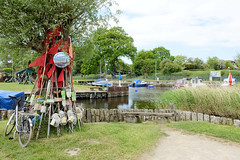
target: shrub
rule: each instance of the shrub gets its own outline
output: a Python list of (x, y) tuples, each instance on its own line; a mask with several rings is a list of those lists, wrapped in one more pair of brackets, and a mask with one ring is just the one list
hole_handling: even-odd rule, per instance
[(3, 67), (2, 72), (11, 73), (12, 72), (12, 68), (4, 68)]

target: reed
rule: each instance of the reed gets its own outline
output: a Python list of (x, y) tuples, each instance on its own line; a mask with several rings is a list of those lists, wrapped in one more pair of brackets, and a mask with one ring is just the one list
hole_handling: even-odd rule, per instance
[(239, 87), (235, 87), (217, 88), (206, 87), (194, 88), (190, 87), (188, 88), (184, 88), (172, 90), (163, 94), (158, 100), (157, 103), (157, 108), (164, 108), (168, 107), (169, 103), (174, 103), (176, 108), (178, 109), (191, 111), (205, 114), (221, 116), (233, 118), (240, 118), (240, 89)]

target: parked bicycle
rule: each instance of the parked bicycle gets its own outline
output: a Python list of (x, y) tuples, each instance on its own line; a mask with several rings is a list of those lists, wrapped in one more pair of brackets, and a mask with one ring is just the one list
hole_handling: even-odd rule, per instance
[(28, 110), (28, 108), (20, 108), (19, 105), (21, 101), (21, 99), (13, 96), (9, 96), (13, 101), (16, 100), (16, 106), (15, 110), (11, 116), (9, 120), (5, 129), (5, 136), (8, 136), (14, 129), (16, 125), (16, 129), (13, 135), (13, 138), (15, 138), (15, 136), (16, 132), (19, 138), (20, 145), (23, 147), (26, 147), (29, 143), (31, 139), (33, 132), (33, 127), (32, 118), (33, 118), (39, 115), (35, 113), (30, 113), (26, 110)]

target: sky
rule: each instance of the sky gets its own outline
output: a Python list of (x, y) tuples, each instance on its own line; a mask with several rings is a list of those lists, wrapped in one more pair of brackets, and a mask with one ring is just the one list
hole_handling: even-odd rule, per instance
[[(197, 57), (205, 61), (210, 57), (216, 56), (220, 59), (227, 60), (234, 60), (235, 56), (240, 52), (240, 8), (239, 10), (240, 0), (116, 0), (119, 5), (118, 8), (122, 11), (121, 15), (116, 17), (120, 20), (118, 24), (112, 24), (112, 26), (121, 26), (134, 40), (134, 44), (138, 51), (142, 50), (150, 50), (162, 46), (169, 50), (172, 56), (181, 55), (195, 58)], [(128, 64), (129, 61), (125, 59)]]

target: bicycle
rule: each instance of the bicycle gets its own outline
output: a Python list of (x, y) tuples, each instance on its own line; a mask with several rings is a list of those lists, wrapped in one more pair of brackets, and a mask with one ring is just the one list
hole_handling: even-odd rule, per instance
[[(14, 100), (14, 99), (18, 102), (15, 104), (17, 104), (15, 109), (9, 120), (5, 129), (5, 136), (8, 136), (13, 130), (16, 125), (16, 131), (15, 129), (13, 140), (15, 137), (16, 132), (19, 138), (19, 142), (22, 147), (26, 147), (29, 143), (32, 137), (33, 131), (33, 126), (32, 119), (30, 119), (39, 115), (35, 113), (29, 113), (24, 110), (25, 111), (19, 111), (19, 103), (21, 100), (22, 99), (12, 96), (8, 96)], [(26, 100), (25, 102), (27, 102)]]

